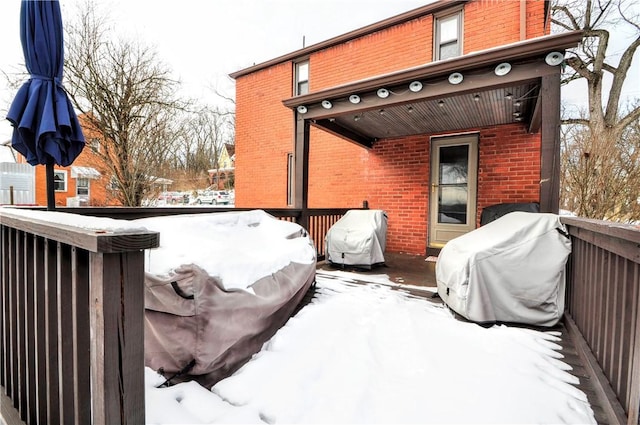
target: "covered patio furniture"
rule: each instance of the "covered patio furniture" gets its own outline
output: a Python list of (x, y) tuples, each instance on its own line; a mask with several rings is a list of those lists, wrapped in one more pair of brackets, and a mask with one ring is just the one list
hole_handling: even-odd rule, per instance
[(540, 212), (539, 202), (529, 202), (527, 203), (503, 203), (491, 205), (482, 209), (480, 224), (483, 225), (495, 220), (500, 217), (514, 211), (520, 211), (536, 213)]
[(328, 230), (325, 243), (327, 260), (334, 265), (359, 267), (369, 269), (373, 266), (385, 263), (384, 252), (386, 247), (387, 217), (386, 212), (382, 210), (350, 210)]
[(571, 243), (567, 232), (558, 215), (547, 213), (533, 213), (516, 211), (507, 214), (473, 231), (450, 241), (443, 247), (436, 264), (436, 275), (438, 294), (451, 309), (469, 320), (480, 323), (506, 322), (548, 327), (556, 325), (563, 315), (565, 302), (565, 266), (571, 250)]
[(248, 360), (285, 324), (315, 280), (316, 254), (314, 245), (305, 229), (295, 223), (280, 220), (261, 210), (249, 211), (171, 216), (135, 220), (141, 225), (160, 232), (161, 247), (148, 251), (145, 281), (145, 365), (155, 370), (161, 370), (171, 383), (187, 380), (195, 380), (207, 387), (232, 374)]

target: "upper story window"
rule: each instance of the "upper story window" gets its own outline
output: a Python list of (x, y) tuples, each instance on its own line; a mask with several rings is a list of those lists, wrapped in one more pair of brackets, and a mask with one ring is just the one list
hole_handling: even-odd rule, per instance
[(442, 60), (459, 56), (462, 54), (462, 33), (463, 13), (461, 9), (453, 13), (449, 13), (441, 15), (435, 17), (434, 50), (434, 60)]
[(76, 184), (77, 188), (77, 195), (80, 196), (88, 196), (89, 194), (89, 179), (87, 178), (77, 178)]
[(66, 192), (67, 190), (67, 172), (63, 170), (54, 170), (54, 190), (57, 192)]
[(309, 60), (295, 63), (295, 85), (294, 87), (295, 95), (303, 95), (309, 93)]

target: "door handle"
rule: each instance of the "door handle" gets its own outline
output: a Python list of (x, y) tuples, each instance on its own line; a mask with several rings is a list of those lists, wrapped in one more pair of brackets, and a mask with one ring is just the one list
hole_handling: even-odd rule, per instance
[(439, 187), (439, 185), (434, 183), (431, 184), (432, 188), (432, 192), (435, 192), (437, 187)]

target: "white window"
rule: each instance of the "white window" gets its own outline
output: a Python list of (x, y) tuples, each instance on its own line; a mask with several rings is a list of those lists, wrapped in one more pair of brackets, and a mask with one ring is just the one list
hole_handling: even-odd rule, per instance
[(295, 95), (303, 95), (309, 93), (309, 61), (303, 61), (295, 63), (295, 85), (294, 87)]
[(434, 29), (435, 29), (434, 38), (434, 60), (442, 60), (459, 56), (462, 54), (462, 9), (457, 12), (439, 16), (436, 15)]
[(287, 205), (293, 205), (294, 191), (294, 184), (295, 166), (294, 157), (293, 153), (288, 153), (287, 156)]
[(87, 178), (77, 178), (76, 184), (77, 192), (77, 196), (89, 197), (89, 179)]
[(67, 190), (67, 171), (63, 170), (54, 170), (54, 188), (56, 192), (66, 192)]

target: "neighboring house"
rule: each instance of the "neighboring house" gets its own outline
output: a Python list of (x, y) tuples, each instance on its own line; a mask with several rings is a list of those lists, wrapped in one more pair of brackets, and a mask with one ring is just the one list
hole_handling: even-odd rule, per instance
[(235, 164), (235, 145), (233, 144), (225, 143), (222, 148), (218, 158), (217, 168), (211, 169), (208, 170), (211, 185), (220, 190), (225, 189), (232, 189), (233, 187)]
[(557, 212), (559, 200), (559, 154), (560, 76), (565, 50), (577, 46), (583, 34), (576, 32), (549, 36), (549, 2), (540, 0), (503, 1), (481, 0), (477, 1), (439, 1), (231, 74), (236, 81), (236, 162), (235, 169), (236, 207), (357, 208), (367, 201), (369, 208), (386, 210), (388, 217), (387, 251), (421, 254), (436, 252), (449, 240), (479, 226), (482, 209), (498, 203), (539, 203), (542, 211)]
[[(101, 139), (97, 137), (83, 125), (83, 130), (86, 142), (84, 149), (71, 166), (65, 167), (54, 165), (54, 174), (55, 200), (56, 206), (100, 206), (115, 205), (110, 194), (110, 179), (102, 162), (96, 154), (101, 148)], [(35, 168), (35, 205), (47, 206), (46, 166), (38, 164)], [(26, 161), (22, 155), (16, 152), (17, 162), (25, 165)], [(83, 120), (79, 117), (82, 125)]]

